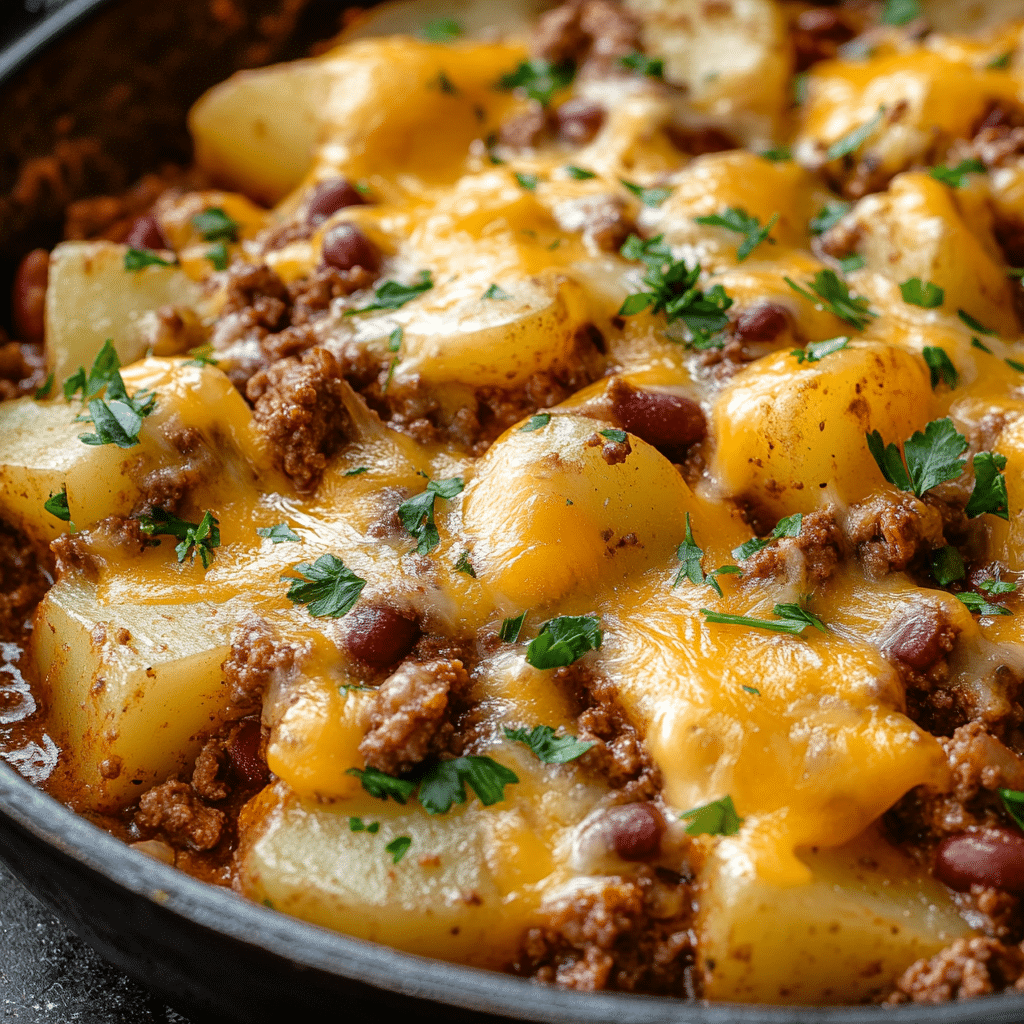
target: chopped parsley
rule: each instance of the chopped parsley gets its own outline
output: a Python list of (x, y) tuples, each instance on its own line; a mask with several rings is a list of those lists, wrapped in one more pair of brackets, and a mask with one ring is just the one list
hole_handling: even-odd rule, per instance
[(1004, 361), (1009, 367), (1017, 372), (1024, 372), (1024, 363), (1007, 358)]
[(993, 336), (997, 334), (997, 331), (986, 327), (963, 309), (958, 309), (958, 316), (964, 324), (972, 330), (985, 335)]
[(732, 551), (733, 557), (742, 560), (748, 559), (761, 550), (768, 546), (772, 540), (799, 537), (802, 527), (802, 514), (798, 513), (781, 519), (767, 538), (752, 538)]
[(571, 665), (590, 651), (599, 649), (603, 639), (599, 616), (594, 615), (581, 616), (561, 616), (552, 619), (543, 624), (537, 637), (528, 644), (526, 659), (531, 666), (540, 669), (550, 669)]
[(619, 58), (620, 66), (646, 76), (661, 80), (664, 76), (664, 61), (659, 58), (652, 58), (640, 52), (634, 52)]
[(216, 271), (223, 271), (227, 270), (229, 263), (229, 255), (225, 242), (219, 242), (213, 246), (205, 253), (205, 257), (212, 265)]
[(459, 90), (450, 79), (445, 70), (441, 69), (435, 80), (437, 88), (442, 92), (449, 95), (459, 95)]
[(929, 281), (925, 282), (915, 277), (900, 284), (901, 293), (905, 302), (927, 309), (937, 308), (943, 304), (945, 292), (943, 288)]
[(1000, 580), (994, 576), (986, 579), (978, 584), (979, 588), (987, 593), (997, 596), (1017, 592), (1017, 584)]
[(792, 160), (792, 153), (789, 147), (783, 146), (774, 147), (761, 151), (758, 155), (771, 162), (783, 162)]
[(1002, 52), (991, 60), (985, 65), (986, 70), (1005, 70), (1009, 68), (1013, 55), (1013, 49)]
[(1002, 605), (990, 603), (981, 596), (969, 591), (956, 594), (956, 598), (967, 607), (971, 613), (986, 616), (1006, 616), (1013, 615), (1011, 611)]
[(419, 33), (422, 38), (430, 42), (441, 43), (450, 43), (464, 35), (463, 27), (455, 20), (448, 18), (438, 18), (429, 21), (422, 25)]
[(535, 191), (540, 179), (537, 175), (528, 173), (518, 172), (514, 172), (514, 176), (519, 185), (524, 189), (528, 191)]
[(1004, 807), (1013, 820), (1020, 828), (1024, 829), (1024, 792), (1001, 788), (998, 791)]
[(416, 783), (389, 775), (376, 769), (370, 768), (363, 770), (355, 768), (349, 768), (346, 773), (359, 779), (364, 790), (375, 798), (386, 801), (390, 797), (400, 804), (404, 805), (416, 790)]
[(509, 769), (489, 757), (477, 755), (467, 755), (457, 758), (437, 761), (422, 777), (419, 782), (418, 799), (421, 805), (431, 815), (446, 814), (454, 803), (462, 804), (466, 801), (466, 784), (470, 787), (484, 806), (489, 806), (504, 799), (504, 786), (520, 782), (518, 776)]
[(97, 354), (88, 375), (82, 366), (67, 379), (63, 386), (63, 396), (68, 402), (81, 390), (83, 403), (101, 393), (107, 387), (113, 385), (116, 391), (124, 391), (123, 380), (119, 385), (115, 382), (120, 380), (120, 362), (111, 339), (107, 339)]
[(971, 346), (988, 354), (993, 354), (992, 350), (978, 339), (977, 337), (972, 337), (971, 342)]
[(175, 265), (175, 261), (165, 259), (157, 253), (148, 249), (140, 249), (129, 247), (124, 256), (124, 269), (129, 272), (137, 272), (149, 266), (171, 267)]
[(298, 563), (291, 569), (300, 575), (300, 579), (288, 576), (280, 577), (290, 582), (287, 596), (294, 604), (306, 604), (310, 614), (315, 617), (340, 617), (348, 613), (356, 603), (366, 583), (347, 568), (341, 559), (332, 554), (324, 554), (313, 563)]
[(850, 340), (849, 337), (842, 336), (832, 339), (808, 343), (805, 348), (793, 350), (790, 354), (794, 356), (799, 364), (817, 362), (829, 355), (846, 348)]
[(399, 836), (390, 841), (385, 848), (386, 852), (391, 855), (393, 863), (397, 864), (402, 860), (412, 844), (412, 839), (407, 836)]
[(690, 512), (686, 513), (686, 525), (684, 541), (678, 547), (676, 556), (682, 565), (672, 584), (673, 589), (681, 583), (684, 577), (695, 585), (707, 585), (713, 588), (719, 596), (723, 596), (721, 587), (716, 577), (720, 575), (742, 574), (737, 566), (730, 565), (722, 566), (705, 575), (702, 568), (703, 551), (695, 542), (691, 527)]
[(527, 97), (539, 101), (542, 105), (547, 106), (555, 93), (570, 86), (575, 75), (575, 66), (570, 60), (556, 64), (540, 59), (523, 61), (517, 68), (501, 77), (497, 84), (498, 88), (507, 91), (522, 89)]
[(885, 444), (879, 432), (874, 431), (866, 435), (869, 450), (887, 481), (902, 490), (911, 491), (919, 498), (926, 492), (939, 484), (959, 477), (966, 466), (966, 460), (961, 457), (968, 447), (967, 441), (956, 429), (949, 417), (927, 423), (924, 432), (916, 432), (904, 443), (902, 458), (897, 444)]
[(627, 432), (620, 429), (606, 429), (598, 432), (601, 436), (614, 443), (622, 444), (627, 441)]
[(620, 316), (633, 316), (649, 308), (652, 313), (665, 312), (669, 323), (680, 319), (692, 334), (692, 348), (705, 349), (716, 345), (715, 336), (729, 324), (724, 311), (734, 303), (720, 284), (704, 291), (697, 287), (701, 270), (700, 263), (689, 269), (683, 260), (676, 261), (660, 235), (646, 242), (635, 235), (630, 235), (620, 250), (625, 259), (641, 261), (647, 267), (641, 281), (648, 289), (628, 296), (618, 311)]
[(51, 495), (44, 504), (44, 510), (61, 521), (70, 522), (70, 512), (68, 502), (66, 488), (59, 493)]
[[(175, 548), (179, 564), (189, 557), (193, 558), (198, 553), (204, 568), (208, 568), (213, 556), (213, 550), (219, 546), (221, 541), (218, 521), (209, 510), (205, 510), (199, 523), (192, 523), (182, 519), (156, 506), (150, 514), (142, 514), (137, 517), (141, 531), (151, 538), (157, 535), (166, 535), (176, 538), (179, 542)], [(151, 543), (159, 544), (159, 540)]]
[(955, 166), (939, 165), (933, 167), (928, 171), (931, 177), (953, 188), (962, 188), (970, 174), (987, 172), (986, 166), (978, 159), (965, 159)]
[(741, 688), (747, 693), (753, 695), (760, 696), (760, 691), (755, 687), (749, 686), (741, 683)]
[(689, 821), (685, 831), (691, 836), (706, 835), (720, 835), (729, 836), (737, 834), (744, 819), (739, 818), (730, 795), (681, 813), (680, 820)]
[(300, 542), (301, 538), (289, 527), (287, 523), (283, 522), (268, 528), (257, 528), (257, 534), (264, 539), (269, 539), (275, 544), (286, 542)]
[(190, 358), (184, 361), (183, 365), (188, 365), (200, 367), (207, 366), (219, 366), (218, 361), (213, 355), (213, 348), (212, 344), (207, 344), (191, 349), (189, 353)]
[(814, 304), (816, 308), (826, 310), (861, 331), (877, 314), (870, 310), (868, 298), (851, 294), (848, 286), (832, 271), (827, 269), (818, 272), (812, 282), (806, 282), (806, 288), (797, 284), (787, 276), (783, 278), (793, 290)]
[(885, 0), (880, 19), (881, 24), (901, 27), (922, 16), (921, 6), (918, 0)]
[(418, 554), (425, 555), (438, 546), (440, 539), (434, 516), (435, 499), (439, 497), (449, 500), (461, 493), (464, 487), (463, 480), (460, 476), (437, 481), (429, 480), (424, 491), (402, 503), (398, 509), (398, 515), (403, 527), (418, 541), (416, 550)]
[(192, 225), (205, 241), (216, 242), (237, 242), (240, 225), (224, 212), (223, 208), (214, 207), (206, 210), (192, 218)]
[(931, 386), (934, 390), (940, 382), (944, 383), (951, 389), (955, 389), (959, 382), (959, 375), (949, 356), (943, 348), (935, 346), (925, 346), (922, 350), (922, 355), (929, 369)]
[(35, 389), (33, 397), (37, 401), (47, 398), (51, 393), (55, 378), (54, 372), (51, 371), (42, 385)]
[(392, 310), (397, 309), (432, 288), (433, 284), (432, 273), (428, 270), (421, 270), (413, 284), (407, 285), (391, 280), (383, 282), (374, 289), (374, 302), (361, 308), (347, 310), (344, 315), (349, 316), (377, 310)]
[(620, 183), (645, 206), (652, 208), (656, 208), (662, 205), (671, 195), (671, 190), (666, 188), (647, 188), (620, 178)]
[(942, 586), (947, 586), (954, 582), (964, 579), (966, 575), (965, 565), (959, 551), (953, 546), (947, 545), (932, 552), (931, 557), (931, 566), (932, 574), (938, 584)]
[(1008, 497), (1005, 477), (1002, 472), (1005, 468), (1008, 459), (1003, 455), (991, 452), (984, 452), (973, 455), (973, 465), (975, 476), (975, 485), (965, 510), (968, 519), (988, 513), (1008, 521)]
[(481, 299), (500, 300), (509, 300), (513, 297), (496, 284), (492, 283), (483, 294)]
[(369, 471), (367, 467), (361, 466), (345, 471), (343, 475), (345, 477), (353, 477), (365, 474)]
[(456, 571), (460, 572), (473, 578), (477, 577), (476, 571), (470, 562), (470, 554), (468, 550), (463, 550), (460, 555), (454, 567)]
[(596, 177), (595, 173), (586, 169), (573, 165), (568, 165), (563, 168), (570, 177), (575, 180), (588, 180)]
[(821, 620), (796, 603), (775, 604), (772, 611), (779, 619), (771, 620), (721, 613), (708, 609), (699, 609), (707, 622), (714, 623), (736, 625), (799, 636), (809, 625), (824, 633), (828, 629)]
[(812, 234), (820, 235), (834, 227), (851, 208), (851, 203), (835, 200), (827, 203), (809, 222), (809, 228)]
[(388, 351), (393, 352), (399, 352), (404, 336), (404, 331), (402, 327), (398, 326), (389, 334), (388, 341)]
[(518, 641), (523, 626), (527, 615), (526, 610), (518, 616), (504, 619), (499, 633), (499, 637), (503, 642), (510, 643), (514, 643)]
[(854, 253), (839, 258), (837, 260), (843, 273), (848, 274), (858, 270), (863, 269), (866, 265), (866, 259), (860, 254)]
[(523, 426), (519, 428), (519, 432), (533, 432), (542, 428), (548, 424), (551, 419), (551, 415), (547, 413), (537, 413), (532, 416)]
[(581, 741), (576, 737), (569, 735), (558, 735), (551, 726), (539, 725), (530, 730), (525, 728), (511, 729), (507, 727), (503, 731), (507, 739), (525, 744), (539, 760), (546, 764), (564, 764), (577, 759), (594, 746), (594, 742)]
[(349, 827), (351, 832), (360, 832), (365, 831), (372, 834), (376, 833), (380, 827), (380, 822), (365, 823), (361, 817), (349, 816)]
[(879, 107), (878, 111), (869, 121), (846, 134), (831, 144), (826, 153), (826, 160), (830, 162), (852, 154), (861, 147), (866, 140), (874, 134), (881, 125), (884, 115), (884, 107)]
[(745, 261), (759, 244), (766, 241), (774, 245), (774, 240), (768, 237), (779, 218), (779, 213), (774, 213), (765, 225), (761, 225), (759, 218), (749, 215), (743, 208), (729, 207), (722, 213), (694, 218), (695, 222), (701, 225), (722, 227), (727, 230), (743, 235), (744, 239), (737, 251), (737, 259), (741, 262)]

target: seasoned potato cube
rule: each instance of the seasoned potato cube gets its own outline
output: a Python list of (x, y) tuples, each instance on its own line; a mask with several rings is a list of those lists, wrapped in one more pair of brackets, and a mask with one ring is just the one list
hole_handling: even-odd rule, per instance
[(921, 873), (919, 866), (870, 832), (839, 849), (800, 852), (805, 878), (781, 883), (765, 879), (754, 866), (745, 836), (720, 840), (701, 877), (702, 900), (698, 928), (705, 997), (715, 1000), (778, 1003), (852, 1003), (868, 1001), (889, 991), (898, 975), (918, 958), (931, 956), (960, 936), (972, 934), (943, 885)]
[(72, 573), (59, 580), (39, 606), (32, 638), (32, 657), (50, 695), (51, 725), (67, 759), (66, 767), (75, 781), (74, 799), (82, 809), (116, 813), (137, 799), (142, 792), (193, 763), (204, 739), (223, 722), (228, 702), (221, 667), (228, 653), (232, 628), (247, 614), (242, 600), (219, 606), (204, 601), (177, 605), (106, 605), (98, 599), (96, 585)]
[(719, 397), (713, 413), (718, 445), (712, 469), (724, 494), (751, 499), (777, 518), (818, 508), (832, 483), (843, 501), (857, 501), (884, 482), (882, 476), (867, 447), (865, 434), (878, 429), (887, 442), (900, 443), (929, 421), (933, 396), (923, 364), (914, 355), (893, 346), (872, 342), (855, 342), (819, 361), (800, 365), (789, 352), (779, 352), (758, 361), (736, 376)]
[(177, 267), (150, 266), (138, 271), (126, 271), (124, 265), (126, 246), (101, 241), (97, 242), (65, 242), (56, 247), (51, 256), (45, 308), (47, 370), (54, 373), (58, 389), (68, 376), (82, 366), (89, 367), (105, 341), (111, 339), (123, 365), (143, 357), (160, 340), (153, 314), (162, 306), (196, 307), (200, 300), (199, 288)]

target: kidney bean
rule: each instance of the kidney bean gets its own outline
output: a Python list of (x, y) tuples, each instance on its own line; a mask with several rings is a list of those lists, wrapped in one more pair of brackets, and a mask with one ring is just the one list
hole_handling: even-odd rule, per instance
[(929, 605), (919, 605), (907, 610), (894, 626), (890, 626), (889, 637), (886, 646), (891, 654), (914, 669), (923, 671), (934, 665), (947, 649), (943, 643), (943, 627), (947, 624), (939, 610)]
[(789, 312), (783, 307), (773, 303), (759, 303), (742, 312), (736, 322), (736, 333), (745, 340), (754, 341), (772, 341), (785, 330), (789, 322)]
[(345, 649), (351, 656), (373, 668), (384, 669), (403, 659), (411, 650), (421, 636), (421, 630), (416, 616), (386, 606), (365, 605), (357, 608), (348, 616), (347, 631), (342, 642)]
[(365, 204), (366, 200), (350, 182), (343, 178), (325, 180), (316, 186), (308, 203), (307, 210), (307, 221), (314, 226), (321, 224), (337, 211), (346, 207)]
[(967, 891), (973, 883), (1024, 895), (1024, 836), (1005, 828), (990, 828), (975, 832), (967, 832), (947, 837), (936, 850), (934, 872), (939, 879), (955, 890)]
[(644, 802), (617, 806), (607, 811), (602, 825), (610, 846), (618, 856), (627, 861), (644, 860), (656, 855), (660, 849), (661, 839), (666, 826), (662, 812), (653, 804)]
[(169, 244), (163, 233), (159, 224), (155, 218), (149, 215), (145, 215), (136, 218), (124, 240), (124, 244), (136, 249), (170, 249)]
[(246, 782), (253, 785), (264, 785), (268, 780), (268, 769), (260, 750), (261, 740), (261, 727), (259, 719), (251, 718), (243, 721), (228, 745), (228, 752), (234, 772)]
[(359, 267), (371, 272), (376, 272), (380, 265), (380, 254), (376, 246), (356, 227), (350, 224), (339, 224), (328, 231), (323, 240), (322, 259), (324, 264), (343, 271)]
[(49, 253), (46, 249), (37, 249), (28, 253), (21, 262), (15, 276), (12, 293), (12, 313), (13, 325), (19, 340), (27, 342), (42, 342), (45, 329), (45, 297), (48, 279)]
[(588, 143), (595, 137), (605, 120), (605, 110), (600, 104), (581, 98), (575, 98), (568, 101), (556, 110), (556, 117), (559, 133), (565, 141), (578, 145)]
[(686, 447), (704, 438), (707, 431), (707, 424), (700, 406), (690, 398), (665, 392), (643, 391), (618, 379), (609, 391), (614, 415), (622, 427), (660, 450), (670, 458), (676, 458), (685, 452)]

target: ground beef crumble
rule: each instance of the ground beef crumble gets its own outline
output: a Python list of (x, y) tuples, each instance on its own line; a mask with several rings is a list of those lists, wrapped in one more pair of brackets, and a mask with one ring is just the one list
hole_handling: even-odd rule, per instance
[(168, 781), (152, 788), (141, 797), (135, 817), (135, 825), (143, 836), (161, 835), (173, 846), (185, 846), (198, 851), (211, 850), (220, 842), (225, 822), (224, 812), (205, 804), (190, 784), (180, 781)]
[(989, 994), (1009, 987), (1024, 990), (1020, 982), (1024, 969), (1024, 954), (1019, 947), (1006, 945), (987, 936), (968, 939), (959, 939), (934, 957), (917, 961), (898, 980), (896, 990), (885, 1001), (890, 1004), (909, 1003), (941, 1003)]

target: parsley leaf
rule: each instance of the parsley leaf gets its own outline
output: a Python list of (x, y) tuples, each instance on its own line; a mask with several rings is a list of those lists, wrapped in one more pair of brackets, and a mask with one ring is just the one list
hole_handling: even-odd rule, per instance
[(525, 659), (532, 666), (541, 670), (569, 666), (590, 651), (599, 649), (603, 639), (599, 617), (595, 615), (581, 616), (562, 616), (554, 618), (543, 624), (537, 637), (528, 646)]
[(404, 805), (416, 790), (416, 783), (389, 775), (376, 769), (370, 768), (363, 770), (355, 768), (349, 768), (345, 773), (359, 779), (363, 789), (373, 797), (386, 801), (389, 797), (394, 799), (397, 803)]
[(939, 585), (944, 586), (965, 578), (966, 572), (962, 557), (955, 547), (947, 545), (931, 553), (931, 568), (933, 577)]
[(972, 330), (985, 335), (993, 336), (997, 334), (996, 330), (988, 328), (983, 325), (963, 309), (958, 309), (958, 315), (962, 322)]
[(680, 816), (680, 820), (689, 820), (686, 832), (690, 835), (722, 835), (729, 836), (737, 834), (744, 819), (738, 816), (731, 797), (727, 795), (721, 799), (684, 811)]
[(292, 567), (303, 579), (286, 576), (280, 577), (290, 582), (287, 597), (294, 603), (307, 604), (309, 613), (315, 617), (341, 617), (349, 612), (358, 599), (366, 583), (347, 568), (341, 559), (332, 554), (324, 554), (313, 563), (299, 563)]
[(42, 385), (37, 388), (34, 392), (33, 398), (38, 401), (49, 397), (52, 390), (55, 378), (54, 372), (51, 371)]
[(858, 270), (863, 269), (866, 265), (866, 259), (860, 254), (855, 253), (839, 257), (838, 262), (843, 273), (848, 274)]
[(944, 300), (944, 289), (931, 282), (924, 282), (919, 278), (912, 278), (900, 284), (901, 295), (906, 303), (928, 309), (940, 307)]
[(219, 523), (209, 510), (205, 511), (198, 524), (186, 521), (156, 506), (149, 515), (142, 514), (137, 517), (141, 531), (151, 538), (155, 535), (169, 535), (179, 540), (175, 549), (179, 563), (183, 562), (187, 556), (198, 553), (204, 568), (208, 568), (213, 556), (213, 550), (220, 545)]
[(481, 299), (502, 300), (509, 300), (513, 297), (496, 284), (492, 283), (483, 294)]
[(968, 518), (975, 518), (987, 512), (1008, 521), (1008, 497), (1005, 477), (1002, 472), (1005, 468), (1007, 461), (1005, 455), (989, 452), (983, 452), (973, 455), (973, 464), (975, 475), (975, 485), (965, 511)]
[(627, 441), (627, 432), (620, 429), (606, 429), (599, 431), (600, 435), (613, 443), (622, 444)]
[(432, 273), (428, 270), (421, 270), (414, 284), (406, 285), (393, 280), (386, 281), (375, 287), (374, 292), (375, 301), (369, 305), (355, 309), (347, 310), (344, 315), (349, 316), (377, 310), (391, 310), (399, 308), (433, 287)]
[(793, 635), (800, 635), (808, 626), (812, 626), (822, 632), (827, 632), (827, 627), (815, 616), (796, 604), (776, 604), (773, 609), (773, 613), (780, 617), (776, 620), (767, 620), (744, 616), (721, 613), (708, 609), (699, 609), (708, 623), (715, 623), (737, 625)]
[(995, 595), (1001, 595), (1016, 592), (1017, 588), (1017, 584), (991, 577), (978, 584), (979, 588), (987, 593)]
[(62, 521), (66, 522), (70, 522), (70, 513), (68, 504), (66, 488), (58, 493), (50, 496), (43, 506), (45, 511)]
[(419, 33), (422, 38), (430, 42), (441, 43), (449, 43), (461, 37), (464, 33), (462, 26), (454, 20), (449, 18), (438, 18), (429, 21), (422, 25)]
[(792, 160), (792, 153), (789, 147), (783, 146), (779, 146), (760, 151), (758, 155), (762, 158), (771, 162), (783, 162)]
[(542, 428), (548, 424), (551, 419), (551, 415), (547, 413), (537, 413), (532, 416), (523, 426), (519, 428), (519, 432), (533, 432)]
[(1004, 361), (1010, 368), (1018, 372), (1024, 372), (1024, 363), (1007, 358)]
[(776, 212), (762, 228), (759, 218), (749, 215), (743, 208), (729, 207), (723, 213), (694, 218), (696, 223), (709, 226), (717, 226), (744, 235), (744, 240), (737, 251), (737, 258), (739, 262), (745, 261), (759, 244), (766, 241), (774, 245), (774, 240), (767, 237), (780, 217)]
[(1001, 788), (998, 791), (1004, 806), (1006, 810), (1014, 821), (1020, 828), (1024, 829), (1024, 792)]
[(866, 434), (869, 450), (886, 480), (902, 490), (911, 491), (919, 498), (927, 491), (941, 483), (957, 478), (964, 470), (967, 461), (959, 457), (968, 449), (967, 441), (956, 429), (949, 417), (927, 423), (924, 432), (916, 432), (903, 444), (903, 457), (906, 461), (906, 468), (896, 444), (885, 445), (879, 431)]
[(189, 352), (190, 358), (182, 364), (200, 367), (208, 365), (213, 366), (219, 366), (218, 361), (213, 355), (213, 347), (211, 343), (193, 348)]
[(656, 208), (662, 205), (671, 194), (671, 189), (663, 188), (645, 188), (639, 185), (620, 178), (619, 182), (645, 206), (652, 208)]
[(979, 595), (973, 592), (963, 592), (955, 595), (958, 600), (967, 607), (972, 614), (978, 614), (984, 616), (1008, 616), (1013, 614), (1010, 610), (1001, 605), (989, 603)]
[(972, 337), (971, 342), (971, 346), (991, 355), (993, 353), (991, 349), (983, 343), (976, 337)]
[(349, 827), (351, 832), (360, 832), (365, 831), (372, 834), (377, 832), (380, 826), (379, 822), (364, 823), (362, 817), (349, 816)]
[(369, 472), (368, 467), (362, 466), (345, 471), (343, 475), (345, 477), (353, 477), (365, 474), (365, 473)]
[(952, 167), (945, 165), (937, 165), (929, 170), (930, 176), (952, 188), (962, 188), (970, 174), (987, 172), (986, 166), (978, 159), (967, 159)]
[(826, 153), (826, 160), (830, 162), (854, 153), (870, 137), (874, 134), (881, 125), (884, 115), (884, 107), (879, 107), (877, 113), (867, 122), (843, 136), (831, 144)]
[(704, 552), (695, 542), (692, 531), (690, 513), (686, 512), (685, 540), (678, 547), (676, 556), (682, 565), (672, 584), (673, 589), (680, 584), (685, 576), (693, 585), (704, 585), (705, 577), (701, 564)]
[(901, 27), (916, 19), (921, 17), (922, 13), (920, 3), (916, 0), (886, 0), (880, 18), (880, 24)]
[(596, 177), (595, 173), (586, 169), (573, 165), (567, 165), (564, 169), (571, 179), (578, 180), (588, 180)]
[(93, 399), (88, 403), (89, 417), (94, 425), (95, 433), (78, 435), (81, 441), (93, 446), (111, 444), (125, 449), (133, 447), (139, 443), (139, 434), (145, 416), (152, 410), (153, 404), (151, 395), (149, 403), (138, 403), (126, 396), (122, 399)]
[(130, 272), (137, 272), (147, 267), (152, 266), (170, 267), (175, 265), (175, 261), (166, 260), (157, 253), (148, 249), (139, 249), (129, 247), (124, 256), (124, 270)]
[(261, 537), (265, 539), (270, 539), (275, 545), (284, 542), (300, 542), (301, 538), (289, 527), (287, 523), (283, 522), (268, 528), (258, 528), (256, 532)]
[(464, 485), (461, 476), (435, 481), (428, 481), (425, 491), (403, 502), (398, 509), (398, 516), (403, 526), (418, 542), (416, 550), (418, 554), (425, 555), (439, 545), (440, 539), (434, 516), (435, 499), (439, 497), (450, 500), (462, 491)]
[(539, 177), (534, 174), (519, 172), (514, 172), (514, 176), (521, 187), (528, 191), (534, 191), (539, 183)]
[(808, 343), (805, 348), (793, 350), (790, 354), (797, 359), (798, 364), (818, 362), (825, 357), (846, 348), (851, 338), (843, 336), (832, 339), (818, 342)]
[(812, 234), (819, 235), (824, 233), (834, 227), (851, 208), (851, 203), (836, 200), (828, 202), (809, 222), (809, 228)]
[(223, 271), (227, 270), (229, 263), (229, 255), (225, 242), (219, 242), (212, 247), (205, 253), (205, 257), (212, 265), (216, 271)]
[(571, 60), (555, 64), (545, 60), (536, 59), (522, 62), (517, 68), (501, 77), (498, 82), (498, 88), (508, 91), (521, 88), (527, 97), (538, 101), (545, 106), (549, 104), (555, 92), (567, 88), (572, 82), (575, 75), (575, 67)]
[(388, 338), (388, 350), (391, 352), (399, 352), (402, 342), (404, 338), (404, 330), (401, 326), (397, 326), (390, 334)]
[(125, 393), (123, 382), (120, 377), (120, 364), (118, 356), (111, 339), (107, 339), (95, 358), (92, 366), (87, 375), (84, 367), (80, 367), (63, 385), (64, 398), (69, 401), (81, 390), (83, 403), (103, 392), (105, 388), (113, 387), (112, 397), (121, 398)]
[(802, 514), (798, 513), (781, 519), (767, 538), (752, 538), (732, 551), (733, 557), (742, 560), (748, 559), (761, 550), (769, 545), (772, 540), (799, 537), (802, 527)]
[(749, 694), (753, 695), (760, 696), (760, 691), (756, 688), (744, 684), (740, 684), (742, 689)]
[(816, 274), (813, 282), (807, 282), (807, 286), (811, 291), (797, 284), (787, 276), (783, 279), (796, 292), (814, 304), (817, 308), (827, 310), (854, 327), (861, 330), (877, 315), (869, 307), (869, 300), (861, 296), (851, 295), (849, 288), (832, 270), (822, 270)]
[(539, 760), (546, 764), (565, 764), (578, 758), (594, 746), (594, 742), (584, 742), (571, 735), (557, 735), (551, 726), (539, 725), (530, 730), (525, 728), (511, 729), (506, 727), (503, 732), (508, 739), (526, 744)]
[(517, 642), (527, 615), (526, 610), (518, 616), (504, 619), (499, 634), (499, 638), (504, 642), (509, 643), (513, 643)]
[(392, 856), (393, 863), (397, 864), (402, 860), (412, 844), (412, 839), (407, 836), (399, 836), (390, 841), (385, 847), (386, 852)]
[(659, 58), (651, 58), (640, 52), (634, 52), (619, 58), (620, 66), (652, 78), (663, 79), (664, 73), (664, 61)]
[(1009, 68), (1013, 55), (1013, 49), (1002, 52), (991, 60), (985, 65), (986, 70), (1005, 70)]
[(950, 389), (956, 388), (959, 382), (959, 375), (956, 369), (945, 350), (940, 347), (927, 346), (922, 349), (922, 355), (929, 368), (931, 385), (934, 390), (940, 382), (944, 382)]
[(504, 799), (504, 786), (520, 782), (518, 776), (508, 768), (489, 757), (477, 755), (468, 755), (439, 761), (432, 765), (420, 779), (418, 795), (418, 800), (429, 815), (446, 814), (454, 803), (464, 803), (466, 799), (465, 784), (469, 786), (484, 806), (489, 806)]
[(454, 567), (456, 571), (463, 573), (473, 578), (477, 577), (476, 571), (470, 562), (470, 554), (468, 550), (463, 550), (458, 559)]
[(214, 207), (206, 210), (192, 218), (192, 224), (204, 240), (214, 242), (234, 242), (238, 240), (239, 224), (226, 214), (222, 208)]

